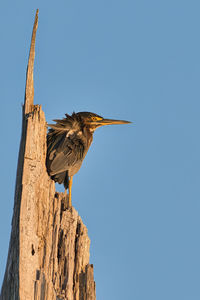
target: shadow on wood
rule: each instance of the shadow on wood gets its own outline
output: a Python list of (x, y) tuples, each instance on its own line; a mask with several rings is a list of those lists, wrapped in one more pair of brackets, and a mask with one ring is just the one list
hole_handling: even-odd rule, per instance
[(37, 9), (33, 31), (27, 73), (25, 97), (22, 120), (22, 132), (18, 163), (12, 227), (7, 262), (5, 274), (0, 296), (0, 300), (44, 300), (42, 299), (53, 300), (65, 299), (72, 300), (95, 300), (95, 283), (93, 277), (93, 266), (89, 264), (89, 253), (90, 241), (87, 234), (87, 230), (75, 208), (65, 209), (66, 197), (63, 193), (55, 193), (55, 184), (49, 177), (46, 171), (46, 134), (47, 130), (45, 116), (40, 106), (33, 104), (34, 91), (33, 82), (33, 71), (35, 52), (35, 42), (38, 19), (38, 11)]

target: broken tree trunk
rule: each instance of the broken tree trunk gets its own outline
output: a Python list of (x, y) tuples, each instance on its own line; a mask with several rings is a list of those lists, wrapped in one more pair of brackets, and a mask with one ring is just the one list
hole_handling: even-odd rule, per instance
[(95, 283), (93, 277), (93, 266), (89, 264), (89, 251), (90, 241), (87, 234), (87, 230), (76, 210), (74, 208), (66, 209), (66, 196), (62, 193), (55, 192), (55, 184), (48, 176), (45, 163), (46, 157), (46, 134), (47, 128), (44, 113), (39, 105), (33, 105), (34, 92), (33, 81), (33, 71), (35, 52), (35, 40), (38, 21), (38, 11), (37, 9), (33, 31), (29, 59), (28, 63), (24, 106), (23, 107), (22, 132), (18, 163), (13, 217), (11, 234), (6, 269), (3, 283), (1, 291), (0, 300), (59, 300), (63, 299), (72, 300), (95, 300)]

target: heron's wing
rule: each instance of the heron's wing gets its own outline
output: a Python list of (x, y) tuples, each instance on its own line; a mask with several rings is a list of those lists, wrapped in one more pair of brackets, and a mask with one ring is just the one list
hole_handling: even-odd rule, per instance
[(62, 133), (55, 135), (49, 135), (47, 139), (48, 143), (47, 158), (47, 165), (49, 172), (51, 176), (58, 173), (65, 171), (66, 171), (71, 167), (72, 167), (79, 162), (82, 162), (84, 151), (84, 145), (80, 138), (75, 134), (73, 134), (67, 137), (67, 133)]

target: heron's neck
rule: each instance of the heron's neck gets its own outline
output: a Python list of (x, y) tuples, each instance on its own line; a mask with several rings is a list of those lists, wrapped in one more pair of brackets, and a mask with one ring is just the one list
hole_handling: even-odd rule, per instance
[(83, 130), (83, 135), (85, 138), (88, 149), (89, 148), (93, 140), (93, 131), (92, 133), (88, 127), (84, 127)]

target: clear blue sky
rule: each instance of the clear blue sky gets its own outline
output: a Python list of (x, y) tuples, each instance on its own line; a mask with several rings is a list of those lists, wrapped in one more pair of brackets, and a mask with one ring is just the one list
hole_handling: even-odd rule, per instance
[(36, 45), (35, 78), (35, 103), (42, 104), (48, 122), (55, 118), (60, 118), (74, 111), (91, 111), (106, 117), (123, 119), (133, 121), (133, 125), (103, 127), (95, 132), (93, 144), (80, 171), (74, 178), (72, 201), (87, 227), (91, 241), (91, 261), (94, 265), (94, 272), (97, 289), (97, 300), (119, 300), (123, 299), (150, 300), (200, 300), (200, 294), (200, 140), (199, 136), (200, 124), (200, 1), (127, 0), (75, 1), (31, 1), (7, 1), (0, 2), (0, 34), (1, 38), (0, 73), (0, 94), (1, 108), (0, 112), (1, 140), (0, 154), (1, 160), (0, 186), (1, 192), (0, 227), (1, 244), (0, 249), (0, 284), (2, 281), (7, 255), (11, 224), (17, 160), (21, 131), (21, 104), (24, 98), (25, 74), (35, 10), (39, 8), (39, 23)]

